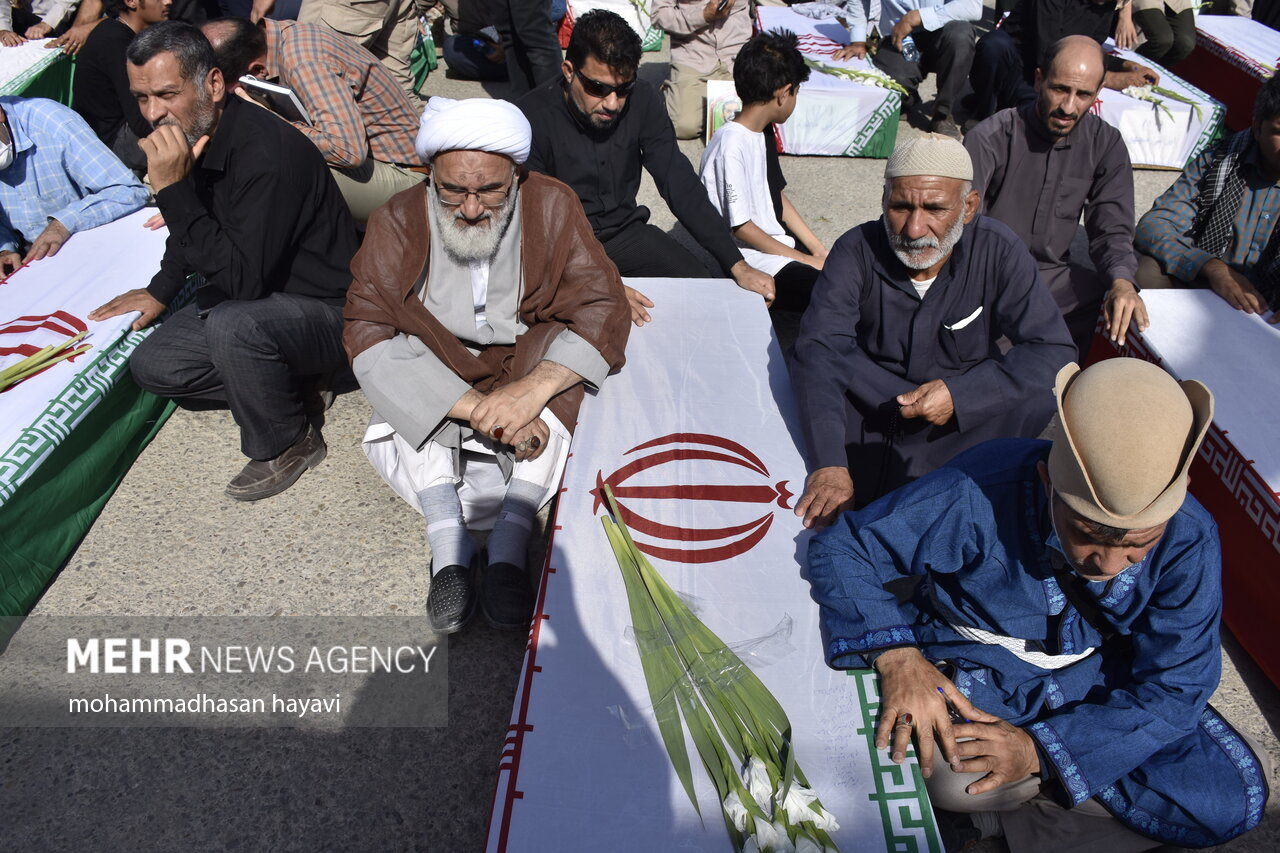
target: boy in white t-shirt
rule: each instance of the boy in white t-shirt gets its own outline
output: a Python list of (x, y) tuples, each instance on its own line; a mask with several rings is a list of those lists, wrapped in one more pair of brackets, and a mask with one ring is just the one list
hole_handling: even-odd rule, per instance
[[(717, 130), (701, 157), (700, 176), (712, 202), (728, 223), (748, 265), (774, 276), (776, 286), (775, 309), (803, 311), (828, 252), (781, 190), (785, 183), (778, 165), (772, 124), (785, 122), (794, 110), (799, 87), (810, 75), (791, 32), (773, 32), (756, 35), (742, 49), (734, 63), (735, 88), (744, 106), (735, 119)], [(804, 249), (797, 248), (797, 237)]]

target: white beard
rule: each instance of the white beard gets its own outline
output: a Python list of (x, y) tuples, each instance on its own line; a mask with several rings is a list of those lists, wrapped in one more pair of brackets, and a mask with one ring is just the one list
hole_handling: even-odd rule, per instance
[(903, 237), (893, 231), (886, 217), (881, 217), (889, 243), (895, 254), (906, 267), (913, 270), (926, 270), (950, 254), (963, 235), (964, 216), (957, 217), (954, 223), (940, 242), (930, 235), (914, 240)]
[(437, 236), (448, 255), (453, 261), (463, 265), (491, 261), (496, 254), (501, 240), (510, 225), (518, 199), (518, 188), (513, 186), (506, 200), (501, 207), (495, 210), (487, 210), (479, 223), (468, 223), (461, 220), (459, 209), (446, 206), (432, 192), (432, 199), (440, 232)]

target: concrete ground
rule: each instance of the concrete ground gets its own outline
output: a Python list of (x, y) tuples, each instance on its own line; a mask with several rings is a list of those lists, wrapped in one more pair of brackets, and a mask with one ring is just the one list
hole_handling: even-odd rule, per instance
[[(482, 847), (496, 773), (526, 638), (476, 624), (448, 640), (449, 725), (442, 728), (0, 729), (0, 848), (16, 851), (67, 850), (476, 850)], [(384, 486), (359, 450), (370, 408), (359, 391), (340, 396), (325, 425), (329, 459), (281, 496), (248, 506), (225, 499), (222, 489), (242, 464), (235, 426), (226, 412), (177, 412), (142, 456), (32, 616), (83, 626), (83, 634), (108, 634), (128, 617), (167, 617), (181, 627), (213, 622), (264, 627), (292, 618), (320, 625), (353, 614), (393, 623), (423, 619), (427, 559), (420, 518)], [(847, 229), (877, 215), (884, 161), (786, 157), (783, 162), (791, 199), (827, 245)], [(1230, 720), (1279, 758), (1280, 695), (1230, 637), (1224, 636), (1223, 681), (1214, 702)], [(1280, 806), (1273, 801), (1261, 828), (1221, 849), (1262, 852), (1280, 849)], [(1135, 172), (1139, 212), (1173, 181), (1173, 172)], [(483, 95), (480, 85), (449, 80), (439, 71), (428, 84), (431, 93), (459, 97)], [(641, 198), (664, 229), (674, 222), (647, 178)], [(0, 691), (34, 677), (14, 668), (12, 651), (0, 659)], [(658, 81), (666, 74), (665, 53), (647, 57), (642, 76)], [(703, 145), (687, 141), (681, 146), (696, 166)], [(264, 642), (251, 626), (239, 642)], [(899, 137), (918, 132), (902, 124)]]

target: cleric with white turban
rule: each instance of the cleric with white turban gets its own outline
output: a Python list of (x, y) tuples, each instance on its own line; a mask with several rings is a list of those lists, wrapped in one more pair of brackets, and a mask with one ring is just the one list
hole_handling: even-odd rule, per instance
[(436, 96), (429, 100), (421, 118), (414, 149), (427, 163), (439, 153), (456, 150), (479, 150), (507, 156), (517, 164), (523, 164), (529, 156), (532, 138), (531, 126), (521, 111), (508, 101), (478, 98), (457, 100)]
[[(431, 169), (430, 181), (394, 197), (374, 215), (352, 267), (344, 339), (356, 377), (375, 413), (361, 443), (371, 462), (392, 489), (425, 517), (432, 578), (426, 604), (427, 620), (437, 633), (457, 632), (479, 611), (495, 627), (528, 631), (535, 596), (527, 571), (527, 547), (536, 515), (558, 489), (585, 385), (597, 389), (622, 362), (630, 311), (619, 274), (593, 233), (579, 199), (567, 185), (523, 167), (531, 150), (532, 130), (523, 113), (509, 102), (485, 99), (453, 100), (433, 96), (423, 115), (414, 148)], [(492, 530), (481, 553), (469, 530)]]

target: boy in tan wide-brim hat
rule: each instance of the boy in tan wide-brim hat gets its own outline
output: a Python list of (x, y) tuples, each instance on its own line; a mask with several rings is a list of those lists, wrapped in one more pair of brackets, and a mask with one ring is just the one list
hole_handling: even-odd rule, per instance
[[(1054, 385), (1057, 413), (1052, 440), (997, 439), (975, 447), (937, 471), (844, 518), (810, 542), (809, 560), (832, 667), (875, 667), (880, 673), (881, 710), (876, 743), (900, 763), (913, 739), (949, 848), (987, 836), (1004, 836), (1011, 851), (1139, 851), (1165, 844), (1202, 847), (1222, 843), (1256, 826), (1262, 817), (1271, 774), (1267, 755), (1207, 705), (1220, 676), (1221, 570), (1216, 525), (1188, 491), (1188, 468), (1212, 419), (1213, 397), (1201, 382), (1175, 380), (1157, 366), (1134, 359), (1113, 359), (1082, 370), (1072, 363), (1059, 372)], [(905, 576), (920, 580), (913, 597), (902, 604), (884, 586)]]

